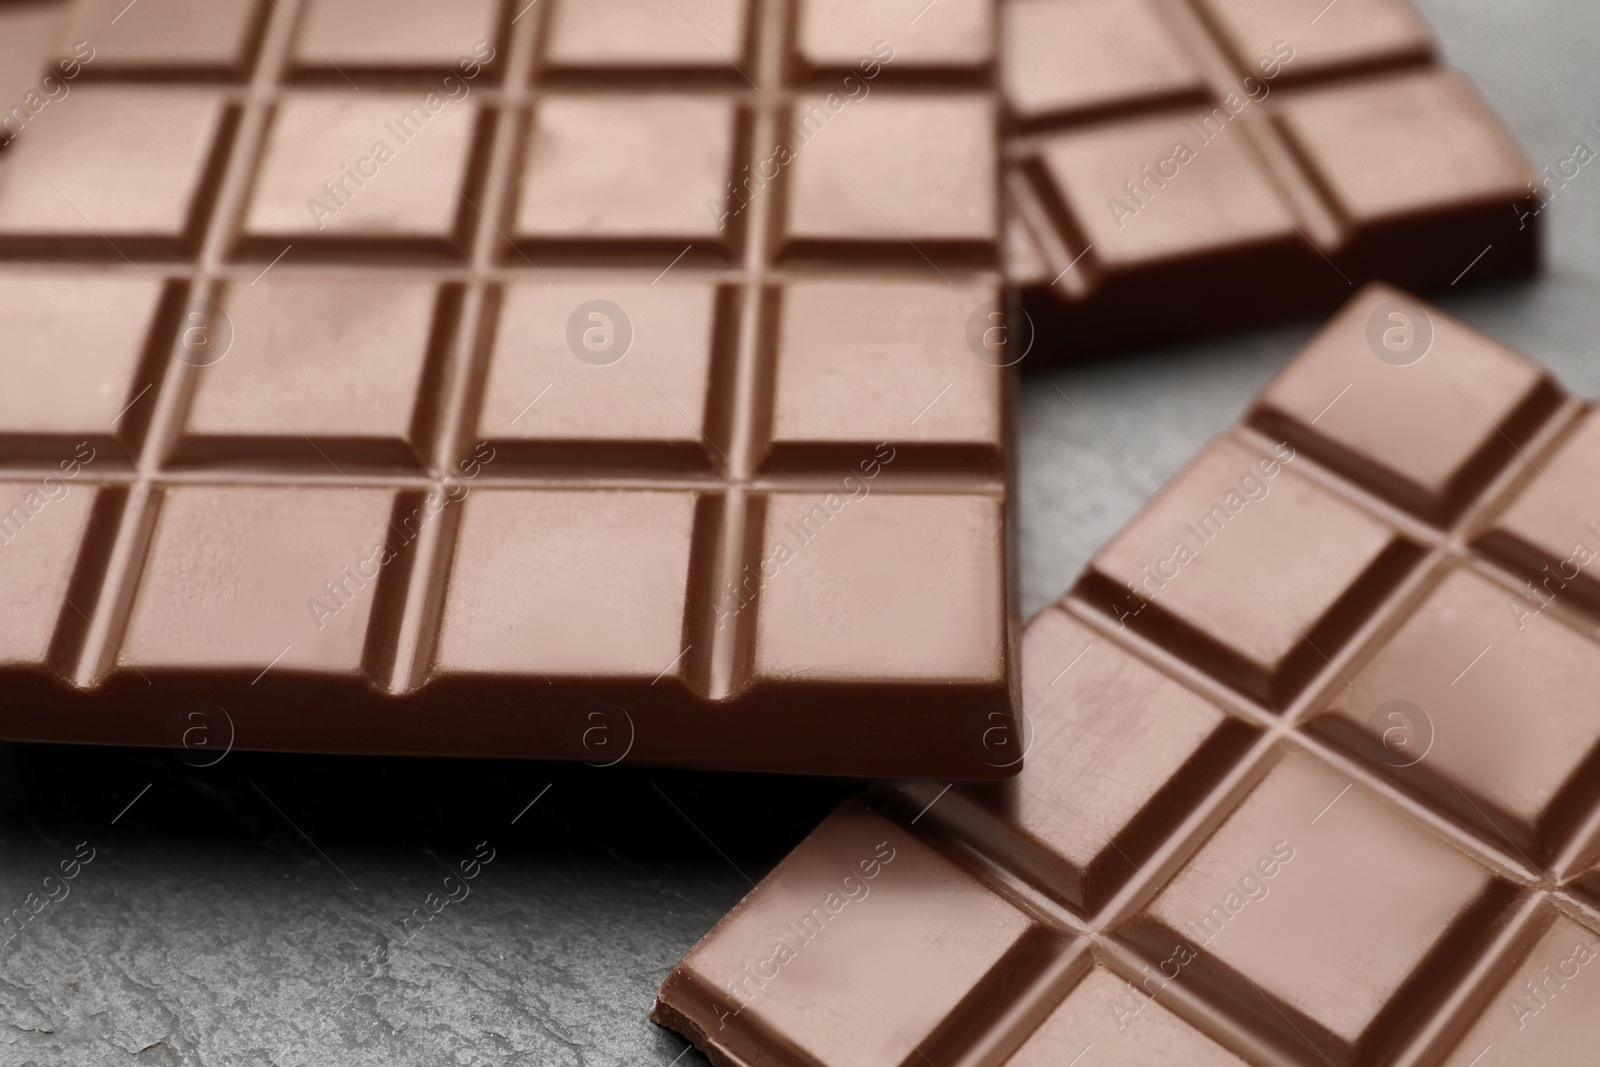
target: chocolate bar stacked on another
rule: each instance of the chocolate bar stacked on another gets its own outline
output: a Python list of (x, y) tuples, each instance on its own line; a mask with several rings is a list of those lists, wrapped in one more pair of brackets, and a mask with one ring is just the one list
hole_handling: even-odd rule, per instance
[(1600, 560), (1600, 411), (1565, 396), (1540, 366), (1387, 286), (1366, 287), (1260, 395), (1242, 425), (1211, 442), (1093, 561), (1071, 594), (1030, 621), (1023, 648), (1027, 767), (1009, 783), (892, 785), (838, 810), (690, 952), (662, 986), (654, 1015), (726, 1065), (1151, 1065), (1559, 1064), (1588, 1062), (1600, 1033), (1600, 674), (1595, 568)]
[(4, 38), (59, 95), (27, 118), (0, 154), (0, 600), (0, 737), (39, 740), (176, 745), (200, 714), (244, 748), (546, 757), (821, 773), (998, 777), (1013, 773), (1014, 627), (1006, 548), (1009, 415), (1001, 310), (994, 11), (987, 2), (872, 7), (807, 0), (402, 4), (88, 0), (26, 7), (31, 36)]
[(1438, 65), (1428, 26), (1406, 0), (1007, 0), (1002, 5), (1012, 225), (1009, 240), (1011, 273), (1041, 338), (1035, 359), (1067, 359), (1120, 347), (1190, 338), (1335, 309), (1370, 279), (1423, 291), (1521, 276), (1537, 270), (1546, 177), (1538, 174), (1468, 81)]

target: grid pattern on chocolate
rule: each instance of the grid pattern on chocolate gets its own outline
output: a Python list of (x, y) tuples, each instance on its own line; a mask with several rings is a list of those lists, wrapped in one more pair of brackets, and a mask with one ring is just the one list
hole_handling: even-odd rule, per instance
[[(1355, 299), (1263, 393), (1247, 422), (1207, 447), (1092, 563), (1084, 580), (1029, 622), (1023, 646), (1026, 770), (1011, 782), (886, 786), (824, 824), (681, 963), (660, 992), (656, 1017), (692, 1037), (718, 1063), (754, 1062), (753, 1050), (796, 1064), (1067, 1063), (1429, 1064), (1554, 1063), (1582, 1057), (1600, 991), (1587, 966), (1600, 956), (1600, 725), (1587, 684), (1600, 668), (1599, 620), (1579, 581), (1596, 559), (1594, 406), (1564, 397), (1538, 366), (1388, 288), (1372, 286)], [(1382, 468), (1405, 464), (1416, 426), (1379, 416), (1394, 372), (1432, 378), (1417, 410), (1463, 418), (1492, 397), (1504, 410), (1475, 416), (1509, 446), (1490, 463), (1475, 461), (1476, 433), (1429, 457), (1437, 470), (1470, 469), (1462, 503), (1441, 517), (1396, 506)], [(1156, 612), (1237, 614), (1191, 620), (1221, 641), (1245, 644), (1289, 624), (1318, 656), (1310, 677), (1280, 700), (1269, 699), (1215, 651), (1149, 619)], [(1327, 585), (1357, 590), (1372, 554), (1328, 556), (1350, 520), (1332, 521), (1337, 506), (1412, 547), (1406, 561), (1340, 610)], [(832, 1057), (795, 1044), (784, 1014), (797, 997), (814, 1005), (872, 1003), (879, 1010), (829, 1038), (852, 1054)], [(1304, 448), (1342, 404), (1347, 422), (1367, 422), (1365, 465), (1326, 463)], [(898, 856), (926, 848), (962, 872), (931, 884), (874, 861), (880, 840)], [(930, 974), (980, 965), (957, 1008), (931, 1012), (915, 992)], [(1342, 379), (1302, 416), (1263, 421), (1304, 383), (1327, 371)], [(1159, 547), (1164, 587), (1128, 588), (1124, 547)], [(929, 902), (985, 892), (1011, 906), (928, 917)], [(1033, 946), (1001, 964), (965, 952), (968, 941)], [(1419, 327), (1399, 354), (1367, 325)], [(1199, 529), (1174, 514), (1200, 519), (1196, 498), (1222, 507), (1218, 529)], [(888, 953), (900, 962), (864, 985), (853, 970)], [(1316, 620), (1343, 610), (1359, 617), (1329, 637)], [(1316, 515), (1327, 525), (1287, 534), (1286, 517)], [(1542, 396), (1535, 418), (1517, 417), (1526, 396)], [(821, 904), (826, 937), (808, 927), (812, 905)], [(1207, 595), (1179, 599), (1183, 582)]]
[(1015, 237), (1007, 257), (1009, 272), (1044, 335), (1058, 339), (1040, 358), (1071, 358), (1108, 349), (1191, 338), (1335, 309), (1370, 279), (1420, 291), (1526, 275), (1538, 268), (1540, 177), (1468, 82), (1438, 64), (1427, 25), (1406, 0), (1272, 3), (1248, 0), (1011, 0), (1002, 5), (1008, 131), (1006, 153)]
[[(167, 743), (165, 718), (183, 698), (226, 704), (242, 746), (608, 757), (621, 747), (645, 761), (819, 772), (1005, 774), (969, 738), (974, 707), (1009, 721), (1015, 689), (1007, 567), (1008, 373), (985, 345), (1000, 305), (993, 5), (968, 1), (919, 17), (888, 2), (839, 22), (813, 63), (799, 29), (816, 21), (802, 0), (636, 1), (623, 13), (571, 1), (390, 6), (357, 0), (214, 4), (198, 19), (179, 0), (147, 0), (122, 13), (88, 1), (56, 4), (34, 66), (87, 41), (72, 93), (35, 116), (0, 154), (0, 319), (23, 361), (19, 387), (0, 397), (0, 464), (19, 501), (46, 500), (65, 547), (5, 663), (19, 684), (3, 732), (21, 738)], [(31, 488), (48, 476), (86, 506), (56, 506)], [(921, 756), (892, 741), (910, 730), (943, 739)], [(604, 752), (567, 718), (599, 715)], [(823, 723), (805, 710), (816, 699), (843, 704)], [(867, 716), (844, 705), (871, 692), (880, 707)], [(449, 737), (428, 721), (451, 707)]]

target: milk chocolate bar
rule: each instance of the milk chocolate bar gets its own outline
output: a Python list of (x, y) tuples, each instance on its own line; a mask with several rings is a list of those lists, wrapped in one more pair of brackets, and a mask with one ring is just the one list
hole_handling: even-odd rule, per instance
[(1592, 696), (1600, 668), (1594, 569), (1600, 556), (1600, 408), (1565, 397), (1542, 367), (1392, 288), (1373, 284), (1352, 300), (1262, 392), (1242, 424), (1211, 442), (1095, 557), (1070, 594), (1029, 622), (1023, 647), (1025, 770), (1007, 783), (888, 785), (832, 815), (686, 956), (661, 988), (654, 1017), (696, 1042), (717, 1065), (1159, 1065), (1554, 1064), (1586, 1061), (1600, 1029), (1600, 710)]
[(175, 744), (195, 711), (230, 725), (236, 747), (344, 752), (506, 755), (824, 773), (1005, 777), (1018, 763), (1003, 745), (1017, 706), (1007, 548), (1008, 386), (998, 253), (999, 173), (992, 7), (807, 2), (443, 3), (85, 0), (0, 6), (1, 50), (28, 54), (41, 105), (20, 94), (0, 166), (0, 596), (0, 737), (102, 743)]
[(1033, 359), (1068, 359), (1131, 345), (1172, 341), (1333, 310), (1373, 278), (1421, 292), (1524, 276), (1538, 269), (1543, 204), (1560, 177), (1537, 173), (1467, 80), (1440, 66), (1427, 24), (1404, 0), (1008, 0), (1002, 4), (1009, 188), (1014, 206), (1009, 243), (1011, 272), (1040, 337)]

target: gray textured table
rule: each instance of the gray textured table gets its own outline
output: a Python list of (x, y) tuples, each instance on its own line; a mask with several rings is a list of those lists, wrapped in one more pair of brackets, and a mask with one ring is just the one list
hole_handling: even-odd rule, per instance
[[(674, 961), (836, 802), (858, 789), (852, 782), (530, 765), (264, 757), (235, 753), (212, 768), (189, 768), (169, 754), (0, 745), (0, 912), (19, 906), (60, 860), (93, 853), (69, 888), (0, 949), (0, 1067), (155, 1065), (383, 1066), (704, 1064), (680, 1039), (646, 1021), (655, 988)], [(1234, 422), (1251, 395), (1313, 330), (1308, 322), (1211, 344), (1130, 355), (1111, 362), (1025, 377), (1021, 413), (1021, 574), (1027, 612), (1056, 597), (1092, 553), (1205, 439)], [(1423, 3), (1452, 63), (1472, 75), (1540, 165), (1568, 158), (1577, 142), (1600, 150), (1600, 7), (1591, 0), (1435, 0)], [(1548, 274), (1534, 283), (1440, 299), (1447, 310), (1551, 365), (1574, 393), (1600, 396), (1600, 160), (1557, 193), (1548, 211)], [(446, 871), (476, 853), (491, 860), (409, 939), (398, 924), (444, 887)]]

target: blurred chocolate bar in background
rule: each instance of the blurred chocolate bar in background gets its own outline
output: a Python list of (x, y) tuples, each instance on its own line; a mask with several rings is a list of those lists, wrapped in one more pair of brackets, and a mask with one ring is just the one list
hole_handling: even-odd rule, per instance
[(1002, 10), (1010, 216), (1007, 260), (1037, 333), (1035, 361), (1071, 359), (1119, 348), (1187, 339), (1333, 310), (1371, 279), (1421, 292), (1524, 276), (1539, 268), (1542, 179), (1467, 79), (1440, 66), (1428, 26), (1406, 0), (1004, 0)]

